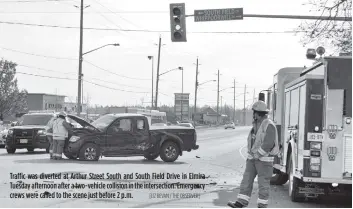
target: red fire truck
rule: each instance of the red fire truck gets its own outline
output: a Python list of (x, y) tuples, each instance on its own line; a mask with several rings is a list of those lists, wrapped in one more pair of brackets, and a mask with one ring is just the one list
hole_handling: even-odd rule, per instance
[[(351, 123), (352, 111), (352, 57), (337, 56), (339, 57), (323, 57), (316, 59), (316, 63), (307, 68), (283, 68), (275, 75), (273, 85), (267, 91), (267, 95), (260, 93), (259, 98), (267, 103), (271, 111), (270, 116), (276, 124), (278, 131), (280, 151), (274, 162), (274, 175), (271, 180), (272, 185), (281, 185), (289, 181), (289, 195), (292, 201), (302, 201), (306, 198), (317, 198), (334, 193), (347, 194), (351, 199), (352, 183), (352, 127)], [(308, 50), (307, 57), (312, 58), (316, 56), (315, 50)]]

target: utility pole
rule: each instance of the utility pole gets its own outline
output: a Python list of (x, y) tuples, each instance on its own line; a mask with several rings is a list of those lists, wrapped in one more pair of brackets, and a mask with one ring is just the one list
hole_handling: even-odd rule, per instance
[(194, 101), (195, 99), (194, 104), (194, 116), (195, 116), (197, 109), (196, 104), (197, 106), (197, 97), (198, 81), (198, 68), (199, 64), (198, 63), (198, 58), (197, 56), (196, 69), (196, 73), (195, 88), (195, 96)]
[(221, 96), (221, 108), (220, 113), (222, 116), (223, 110), (222, 112), (223, 107), (222, 109), (223, 105), (223, 96)]
[(218, 77), (217, 82), (218, 80), (217, 89), (217, 125), (219, 121), (219, 69), (218, 71)]
[(182, 91), (181, 106), (181, 121), (183, 121), (183, 86), (184, 88), (183, 80), (183, 76), (184, 78), (183, 73), (183, 68), (181, 69), (182, 71)]
[(233, 87), (234, 92), (233, 101), (233, 121), (235, 124), (235, 78), (233, 81), (234, 89)]
[(79, 64), (78, 81), (78, 95), (77, 100), (78, 98), (77, 105), (77, 115), (80, 116), (81, 108), (81, 99), (82, 75), (82, 62), (83, 56), (82, 58), (83, 36), (83, 0), (81, 0), (80, 13), (80, 38), (79, 55)]
[(254, 87), (253, 98), (253, 103), (255, 103), (255, 98), (256, 100), (255, 93), (256, 95), (255, 90), (255, 89)]
[(246, 110), (245, 112), (246, 108), (246, 85), (245, 83), (244, 94), (244, 104), (243, 115), (243, 119), (244, 121), (243, 122), (245, 127), (246, 123)]
[(154, 56), (148, 56), (148, 59), (152, 60), (152, 86), (151, 101), (151, 110), (153, 109), (154, 103), (153, 96), (154, 98)]
[(156, 91), (155, 104), (155, 108), (157, 111), (158, 107), (158, 92), (159, 76), (160, 63), (160, 59), (161, 43), (161, 35), (159, 38), (159, 44), (158, 55), (157, 70), (156, 86)]

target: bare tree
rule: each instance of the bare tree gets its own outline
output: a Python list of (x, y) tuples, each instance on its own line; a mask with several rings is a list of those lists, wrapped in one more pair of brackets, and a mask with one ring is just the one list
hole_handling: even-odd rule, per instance
[(305, 47), (308, 43), (316, 43), (321, 46), (332, 47), (336, 53), (340, 52), (345, 53), (352, 53), (352, 25), (351, 21), (335, 21), (335, 17), (342, 17), (351, 18), (352, 4), (352, 0), (310, 0), (307, 4), (312, 6), (312, 10), (318, 12), (323, 16), (328, 16), (330, 19), (324, 19), (313, 21), (308, 22), (308, 21), (303, 22), (298, 28), (298, 31), (305, 31), (302, 37), (301, 41)]
[(13, 62), (2, 59), (0, 62), (0, 120), (4, 117), (12, 115), (16, 113), (20, 113), (26, 111), (27, 111), (27, 100), (26, 102), (27, 94), (26, 90), (19, 91), (17, 83), (17, 79), (15, 78), (16, 72), (16, 68), (17, 64)]

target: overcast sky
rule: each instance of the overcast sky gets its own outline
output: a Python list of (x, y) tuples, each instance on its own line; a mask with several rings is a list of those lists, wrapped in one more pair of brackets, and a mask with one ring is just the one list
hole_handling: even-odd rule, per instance
[[(254, 88), (257, 92), (270, 86), (274, 75), (282, 67), (301, 67), (313, 63), (305, 58), (306, 49), (300, 42), (300, 35), (289, 33), (270, 34), (266, 33), (192, 33), (197, 32), (280, 32), (291, 31), (298, 27), (302, 20), (245, 18), (243, 20), (208, 22), (194, 22), (193, 17), (187, 17), (187, 43), (172, 43), (169, 32), (125, 32), (117, 30), (84, 30), (83, 47), (84, 52), (106, 44), (119, 43), (119, 47), (109, 46), (84, 56), (83, 69), (84, 78), (91, 83), (84, 83), (83, 89), (85, 100), (88, 94), (91, 104), (110, 105), (138, 104), (151, 102), (151, 70), (152, 62), (146, 57), (150, 55), (155, 57), (155, 75), (157, 65), (158, 39), (161, 34), (163, 45), (161, 51), (160, 73), (180, 66), (184, 67), (184, 93), (190, 93), (190, 105), (194, 103), (196, 57), (199, 57), (199, 82), (217, 79), (217, 70), (220, 69), (220, 90), (233, 86), (233, 79), (236, 80), (236, 95), (244, 93), (244, 85), (248, 85), (247, 105), (252, 103)], [(0, 57), (19, 63), (17, 71), (33, 75), (18, 74), (19, 87), (27, 89), (31, 93), (47, 93), (65, 95), (72, 101), (76, 101), (79, 42), (79, 18), (79, 0), (62, 0), (58, 2), (40, 2), (43, 0), (32, 0), (26, 3), (19, 0), (0, 0), (0, 21), (48, 25), (70, 26), (74, 29), (29, 26), (0, 23)], [(171, 1), (167, 0), (85, 0), (84, 21), (84, 27), (93, 28), (166, 31), (170, 30), (169, 3), (185, 2), (187, 14), (193, 14), (194, 9), (243, 8), (245, 14), (317, 15), (310, 12), (310, 7), (302, 5), (306, 0), (199, 0)], [(182, 75), (180, 71), (174, 71), (162, 76), (159, 85), (160, 94), (158, 100), (159, 104), (173, 105), (175, 93), (180, 93), (182, 88)], [(215, 105), (217, 98), (217, 82), (211, 82), (200, 86), (198, 93), (198, 105)], [(233, 104), (233, 89), (222, 91), (223, 104)], [(236, 106), (240, 108), (243, 104), (243, 95), (237, 97)], [(73, 79), (68, 80), (40, 77), (34, 75), (67, 78)]]

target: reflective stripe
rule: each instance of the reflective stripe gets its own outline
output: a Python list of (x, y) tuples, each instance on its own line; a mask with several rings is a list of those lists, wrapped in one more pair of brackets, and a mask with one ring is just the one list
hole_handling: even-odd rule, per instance
[(258, 150), (259, 153), (264, 156), (264, 155), (268, 154), (260, 147)]
[(237, 198), (240, 199), (244, 200), (248, 202), (250, 201), (250, 197), (246, 195), (240, 194), (238, 194)]
[(267, 205), (268, 204), (268, 200), (266, 200), (258, 198), (257, 203), (260, 204)]
[(259, 160), (265, 162), (273, 162), (274, 161), (274, 157), (260, 157)]

